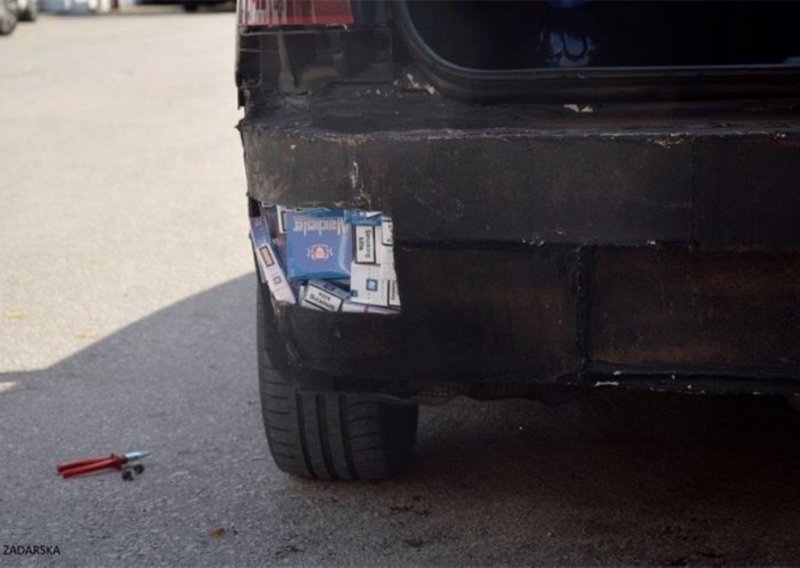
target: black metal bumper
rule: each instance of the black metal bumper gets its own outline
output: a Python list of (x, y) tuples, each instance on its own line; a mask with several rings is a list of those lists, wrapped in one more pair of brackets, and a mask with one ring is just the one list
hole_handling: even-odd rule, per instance
[(254, 199), (290, 204), (359, 207), (387, 211), (395, 219), (396, 265), (403, 306), (399, 317), (319, 313), (291, 306), (278, 308), (278, 319), (296, 367), (333, 376), (425, 384), (568, 385), (613, 385), (710, 392), (800, 392), (800, 120), (791, 116), (772, 121), (747, 119), (728, 124), (650, 120), (648, 125), (626, 123), (624, 129), (607, 116), (543, 127), (441, 129), (345, 130), (245, 119), (240, 126), (244, 145), (249, 194)]

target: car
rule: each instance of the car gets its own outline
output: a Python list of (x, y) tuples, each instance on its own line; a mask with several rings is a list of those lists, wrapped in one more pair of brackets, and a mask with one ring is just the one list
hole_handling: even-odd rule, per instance
[(197, 12), (201, 6), (210, 7), (219, 6), (228, 2), (228, 0), (137, 0), (137, 4), (144, 5), (165, 5), (180, 4), (185, 12), (192, 13)]
[(16, 0), (0, 0), (0, 35), (10, 35), (14, 30), (17, 24), (18, 18), (18, 10)]
[(58, 13), (89, 14), (95, 14), (108, 13), (117, 6), (114, 0), (36, 0), (37, 4), (37, 9), (41, 8), (43, 11)]
[[(800, 383), (800, 36), (795, 31), (800, 4), (788, 2), (599, 2), (571, 0), (536, 2), (244, 0), (239, 2), (236, 77), (250, 216), (260, 273), (256, 310), (262, 412), (271, 454), (280, 469), (303, 478), (356, 480), (382, 479), (400, 472), (413, 454), (419, 405), (465, 396), (482, 400), (521, 397), (556, 403), (592, 389), (636, 389), (694, 394), (762, 394), (796, 398)], [(367, 300), (352, 280), (335, 282), (346, 299), (302, 305), (321, 285), (292, 278), (279, 217), (282, 211), (313, 235), (331, 215), (362, 224), (378, 216), (392, 222), (392, 276), (375, 276), (373, 291), (394, 280), (402, 300), (396, 313), (345, 313), (340, 306)], [(339, 240), (312, 245), (303, 261), (351, 254)]]
[(18, 0), (19, 19), (20, 21), (33, 22), (37, 20), (39, 9), (39, 0)]

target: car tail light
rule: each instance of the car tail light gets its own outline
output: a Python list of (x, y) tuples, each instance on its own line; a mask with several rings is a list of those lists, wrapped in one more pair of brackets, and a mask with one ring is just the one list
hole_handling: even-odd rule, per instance
[(311, 26), (315, 25), (330, 26), (335, 25), (340, 26), (353, 24), (354, 20), (349, 0), (239, 0), (239, 24), (243, 26), (263, 26), (268, 27), (291, 26)]

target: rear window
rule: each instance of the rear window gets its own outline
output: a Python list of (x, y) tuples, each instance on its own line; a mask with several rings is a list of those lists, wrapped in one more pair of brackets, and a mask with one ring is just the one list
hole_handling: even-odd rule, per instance
[(529, 82), (538, 79), (589, 79), (603, 76), (629, 79), (637, 75), (648, 76), (651, 85), (655, 76), (678, 78), (689, 76), (736, 78), (740, 84), (744, 71), (774, 72), (777, 76), (789, 72), (795, 84), (800, 63), (800, 3), (767, 1), (703, 2), (670, 1), (616, 2), (595, 0), (491, 1), (414, 0), (401, 4), (400, 24), (414, 54), (445, 82), (461, 83), (460, 87), (481, 90), (481, 79), (494, 83), (515, 79)]

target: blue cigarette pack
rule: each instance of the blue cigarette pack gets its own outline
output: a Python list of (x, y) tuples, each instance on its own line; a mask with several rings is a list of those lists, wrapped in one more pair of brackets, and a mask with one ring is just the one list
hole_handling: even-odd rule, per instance
[(288, 210), (285, 215), (286, 243), (286, 266), (288, 278), (292, 280), (317, 279), (338, 279), (349, 278), (352, 255), (352, 229), (348, 219), (348, 211), (339, 209), (335, 210), (316, 209), (299, 212)]
[(262, 281), (266, 283), (276, 300), (287, 303), (295, 303), (295, 296), (282, 268), (276, 258), (270, 239), (269, 228), (262, 217), (250, 217), (251, 237)]
[(372, 212), (356, 210), (347, 210), (348, 222), (355, 226), (377, 226), (381, 225), (383, 214), (380, 212)]

